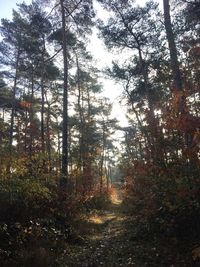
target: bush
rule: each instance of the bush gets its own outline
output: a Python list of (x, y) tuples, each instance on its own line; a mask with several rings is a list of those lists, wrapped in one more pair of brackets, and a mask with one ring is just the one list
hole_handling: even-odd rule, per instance
[(14, 179), (0, 182), (0, 211), (1, 215), (0, 220), (0, 262), (6, 263), (6, 266), (15, 266), (11, 261), (20, 263), (19, 267), (26, 266), (44, 266), (42, 264), (29, 265), (29, 263), (34, 256), (35, 255), (40, 255), (45, 261), (41, 260), (45, 266), (48, 266), (48, 259), (52, 257), (55, 259), (57, 254), (62, 252), (62, 250), (66, 250), (67, 242), (70, 242), (74, 235), (75, 231), (71, 224), (74, 213), (80, 206), (79, 199), (72, 196), (61, 200), (60, 197), (58, 188), (53, 184), (46, 184), (41, 181), (34, 179)]
[(88, 198), (84, 204), (85, 208), (89, 210), (94, 209), (101, 210), (106, 208), (110, 203), (110, 196), (108, 191), (106, 190), (102, 192), (97, 191), (89, 198)]

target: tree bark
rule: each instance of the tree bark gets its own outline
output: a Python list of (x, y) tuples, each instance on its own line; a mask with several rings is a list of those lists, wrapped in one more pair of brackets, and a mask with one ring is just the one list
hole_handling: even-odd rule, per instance
[(103, 183), (104, 171), (103, 171), (105, 156), (105, 148), (106, 144), (105, 133), (105, 123), (103, 118), (103, 125), (102, 123), (103, 128), (102, 137), (102, 153), (101, 157), (100, 172), (100, 192), (102, 192), (103, 188)]
[(47, 149), (49, 164), (49, 169), (48, 167), (49, 174), (52, 170), (52, 163), (51, 148), (51, 140), (50, 125), (50, 110), (51, 108), (49, 103), (46, 104), (48, 104), (47, 115), (46, 121), (47, 135)]
[(164, 20), (165, 28), (167, 36), (168, 43), (169, 47), (171, 63), (172, 71), (173, 75), (174, 87), (175, 90), (181, 91), (183, 90), (181, 74), (179, 67), (178, 57), (177, 54), (177, 50), (175, 42), (174, 34), (173, 32), (171, 20), (170, 9), (169, 0), (163, 0), (164, 14)]
[(62, 161), (61, 176), (60, 183), (61, 187), (66, 187), (68, 176), (68, 61), (67, 50), (66, 29), (66, 21), (65, 14), (64, 1), (60, 0), (61, 13), (62, 17), (62, 26), (63, 42), (62, 46), (63, 52), (63, 58), (64, 74), (64, 78), (63, 99), (63, 120), (62, 139)]
[[(13, 89), (12, 97), (12, 101), (11, 118), (10, 128), (9, 143), (9, 149), (10, 159), (12, 155), (13, 134), (14, 130), (14, 125), (15, 109), (16, 92), (16, 91), (18, 75), (19, 58), (20, 56), (20, 48), (18, 48), (16, 62), (15, 73)], [(10, 170), (10, 167), (9, 168)]]
[(81, 86), (80, 75), (80, 71), (79, 62), (77, 54), (76, 55), (77, 78), (78, 96), (78, 107), (80, 122), (80, 129), (79, 146), (79, 150), (78, 167), (79, 172), (80, 174), (82, 169), (83, 163), (84, 145), (84, 129), (85, 121), (83, 111), (83, 106), (81, 104)]
[(43, 35), (43, 43), (42, 60), (42, 66), (41, 83), (41, 149), (44, 156), (45, 150), (45, 132), (44, 121), (45, 105), (45, 98), (44, 81), (45, 65), (44, 55), (45, 53), (46, 48), (45, 47), (45, 39)]
[(31, 98), (30, 98), (31, 100), (30, 113), (29, 112), (30, 116), (30, 123), (29, 132), (30, 136), (29, 145), (29, 152), (28, 150), (29, 155), (29, 159), (32, 160), (33, 148), (33, 143), (34, 139), (33, 134), (33, 129), (34, 121), (33, 123), (34, 117), (33, 103), (34, 99), (34, 71), (32, 66), (31, 81)]

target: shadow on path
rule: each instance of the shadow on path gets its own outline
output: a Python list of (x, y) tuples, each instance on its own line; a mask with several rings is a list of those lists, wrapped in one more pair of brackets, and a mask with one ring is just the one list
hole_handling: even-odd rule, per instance
[(83, 229), (80, 231), (85, 231), (86, 242), (78, 248), (72, 248), (71, 257), (67, 261), (65, 266), (74, 267), (94, 267), (105, 266), (103, 267), (135, 266), (132, 261), (131, 257), (127, 257), (127, 253), (124, 253), (125, 247), (124, 241), (126, 240), (124, 227), (123, 222), (128, 219), (121, 210), (121, 205), (122, 201), (120, 191), (117, 191), (112, 194), (111, 200), (111, 204), (103, 211), (97, 212), (97, 211), (87, 216), (84, 220), (82, 224)]

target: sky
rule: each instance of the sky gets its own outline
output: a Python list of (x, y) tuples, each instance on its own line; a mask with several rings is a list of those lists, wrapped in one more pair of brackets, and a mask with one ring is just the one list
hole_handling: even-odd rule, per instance
[[(119, 101), (122, 95), (123, 88), (118, 84), (111, 80), (102, 76), (99, 80), (102, 84), (104, 89), (102, 95), (109, 98), (113, 106), (113, 110), (112, 115), (118, 119), (120, 123), (120, 126), (127, 126), (128, 122), (126, 118), (126, 110), (125, 106), (119, 104)], [(95, 66), (100, 69), (104, 69), (109, 66), (111, 66), (114, 56), (108, 52), (102, 40), (98, 39), (98, 32), (95, 28), (91, 37), (90, 44), (88, 45), (88, 49), (94, 57), (95, 62)], [(12, 18), (12, 9), (17, 9), (16, 3), (23, 3), (23, 0), (0, 0), (0, 18)], [(98, 3), (95, 3), (94, 9), (95, 8), (98, 16), (105, 17), (107, 16), (106, 12), (104, 11)], [(137, 0), (138, 4), (143, 5), (147, 0)], [(26, 3), (30, 3), (32, 0), (25, 0)], [(162, 0), (157, 0), (161, 4)]]
[[(12, 11), (13, 7), (14, 9), (16, 8), (16, 4), (18, 3), (22, 3), (24, 1), (22, 0), (0, 0), (0, 18), (11, 18), (12, 16)], [(31, 0), (25, 0), (26, 4), (27, 3), (31, 2)]]

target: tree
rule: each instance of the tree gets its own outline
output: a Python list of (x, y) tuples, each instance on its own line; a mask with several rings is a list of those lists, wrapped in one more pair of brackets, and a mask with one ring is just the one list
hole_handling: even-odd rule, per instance
[[(159, 152), (158, 141), (161, 131), (159, 130), (158, 121), (155, 116), (154, 111), (158, 106), (158, 100), (157, 96), (159, 88), (155, 82), (154, 84), (154, 73), (159, 71), (159, 67), (161, 58), (165, 52), (163, 46), (163, 42), (161, 34), (163, 27), (158, 19), (160, 15), (157, 4), (148, 1), (144, 7), (137, 6), (133, 1), (99, 1), (110, 11), (112, 11), (112, 16), (105, 25), (103, 22), (99, 22), (99, 29), (107, 47), (112, 50), (114, 49), (121, 50), (128, 54), (129, 58), (122, 62), (122, 59), (114, 63), (112, 70), (109, 71), (109, 75), (117, 80), (121, 80), (123, 84), (124, 90), (127, 95), (128, 101), (135, 115), (141, 130), (146, 137), (151, 159), (159, 164), (163, 159), (162, 155), (157, 156)], [(145, 117), (145, 119), (141, 120), (139, 114), (142, 110)], [(144, 127), (142, 126), (147, 123), (148, 127)], [(139, 103), (137, 107), (135, 103)]]
[[(13, 21), (5, 20), (7, 19), (2, 19), (1, 34), (3, 38), (1, 42), (1, 62), (4, 76), (8, 79), (13, 79), (12, 95), (11, 106), (10, 122), (9, 141), (9, 148), (10, 160), (11, 162), (13, 139), (16, 104), (17, 84), (20, 76), (19, 69), (20, 60), (24, 57), (24, 51), (22, 45), (24, 38), (24, 32), (27, 28), (27, 24), (17, 12), (13, 11)], [(5, 70), (4, 66), (10, 66), (10, 73)], [(10, 172), (10, 164), (8, 167), (8, 172)]]
[(62, 42), (63, 60), (64, 75), (63, 102), (63, 120), (62, 143), (62, 173), (61, 184), (64, 188), (66, 185), (68, 173), (68, 81), (69, 49), (70, 40), (68, 38), (75, 28), (77, 34), (81, 33), (81, 34), (85, 35), (85, 33), (89, 31), (92, 24), (92, 17), (94, 16), (92, 4), (92, 1), (70, 1), (60, 0), (60, 9), (62, 20), (61, 25), (62, 39), (61, 44)]
[(167, 37), (168, 42), (169, 46), (171, 62), (172, 71), (173, 75), (174, 85), (174, 90), (181, 91), (183, 90), (182, 79), (179, 67), (177, 52), (174, 36), (174, 34), (172, 28), (171, 18), (170, 13), (170, 9), (169, 0), (163, 0), (164, 14), (164, 20)]

